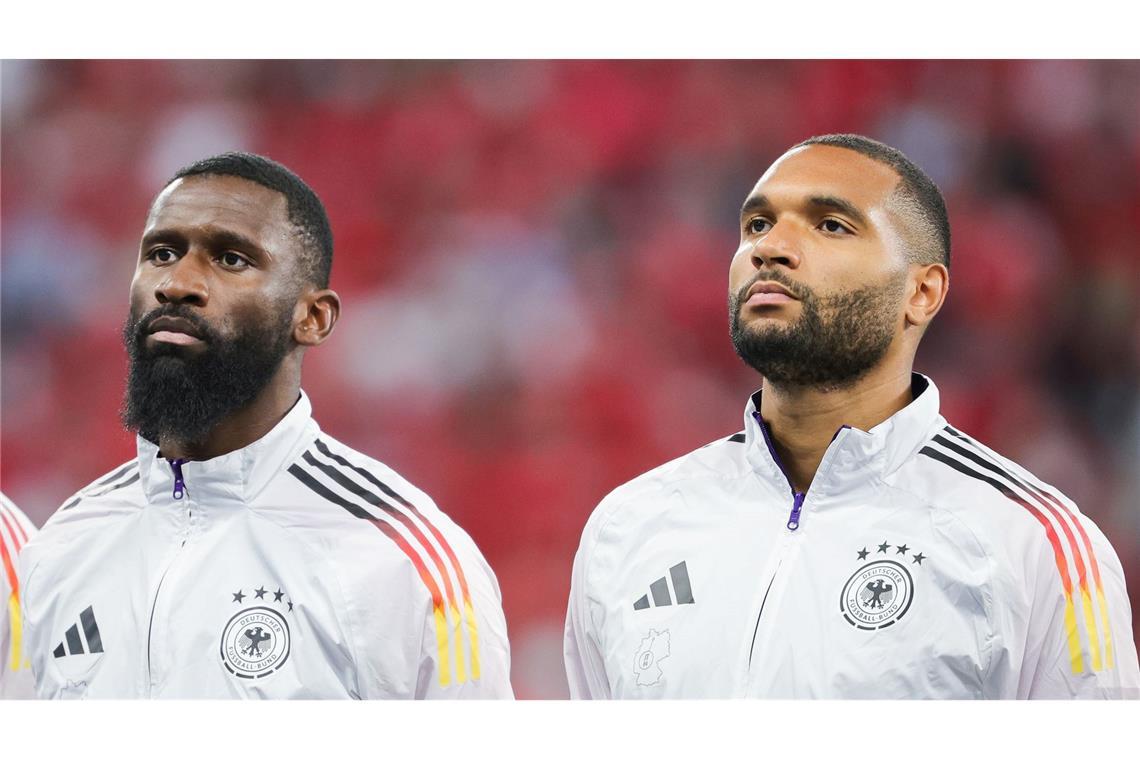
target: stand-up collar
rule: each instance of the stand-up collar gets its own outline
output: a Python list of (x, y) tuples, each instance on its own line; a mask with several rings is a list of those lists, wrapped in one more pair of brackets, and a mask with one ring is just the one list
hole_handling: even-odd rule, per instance
[[(186, 493), (195, 503), (217, 505), (225, 503), (248, 504), (268, 485), (271, 480), (319, 434), (319, 428), (312, 418), (312, 407), (307, 395), (302, 391), (298, 400), (283, 419), (261, 438), (245, 447), (211, 459), (202, 461), (184, 460), (180, 466)], [(156, 444), (138, 435), (137, 442), (142, 487), (149, 503), (166, 505), (183, 503), (175, 497), (175, 473), (170, 461), (162, 457)]]
[[(867, 432), (844, 425), (837, 431), (809, 489), (813, 499), (885, 478), (915, 454), (940, 424), (939, 393), (932, 380), (918, 373), (912, 373), (912, 402)], [(765, 480), (775, 481), (779, 488), (791, 487), (774, 450), (770, 445), (766, 427), (758, 413), (762, 391), (757, 391), (749, 400), (744, 415), (747, 455), (750, 465)]]

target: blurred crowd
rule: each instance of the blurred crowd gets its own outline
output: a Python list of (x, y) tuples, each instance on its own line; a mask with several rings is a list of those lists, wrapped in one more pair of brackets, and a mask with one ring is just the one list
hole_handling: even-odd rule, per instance
[(516, 693), (521, 697), (563, 697), (561, 634), (573, 554), (587, 514), (610, 489), (653, 466), (742, 428), (743, 406), (759, 379), (736, 359), (727, 335), (727, 267), (737, 244), (739, 206), (761, 172), (787, 147), (815, 133), (857, 131), (901, 148), (930, 174), (946, 195), (953, 229), (951, 297), (919, 350), (917, 369), (935, 377), (948, 420), (1067, 492), (1115, 543), (1140, 611), (1140, 278), (1140, 66), (1134, 62), (998, 61), (603, 61), (521, 62), (193, 61), (4, 61), (2, 68), (0, 268), (2, 410), (0, 486), (39, 525), (74, 491), (134, 455), (134, 441), (117, 422), (126, 362), (119, 336), (144, 217), (152, 196), (179, 166), (225, 149), (253, 150), (285, 163), (315, 188), (329, 211), (336, 241), (332, 283), (345, 305), (333, 340), (308, 355), (304, 385), (326, 432), (392, 466), (430, 494), (475, 539), (499, 577), (512, 640)]

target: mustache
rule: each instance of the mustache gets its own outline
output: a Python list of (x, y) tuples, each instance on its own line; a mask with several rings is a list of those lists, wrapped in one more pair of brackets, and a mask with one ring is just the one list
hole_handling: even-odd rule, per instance
[(199, 315), (194, 313), (191, 308), (182, 304), (169, 303), (157, 307), (133, 322), (132, 332), (136, 341), (140, 342), (144, 340), (155, 320), (165, 317), (179, 318), (191, 323), (198, 332), (199, 338), (208, 343), (216, 340), (218, 336), (215, 330)]
[(737, 306), (743, 302), (749, 289), (759, 282), (769, 282), (781, 285), (785, 288), (796, 298), (802, 301), (813, 299), (815, 295), (811, 289), (793, 280), (778, 270), (760, 270), (739, 288), (733, 296)]

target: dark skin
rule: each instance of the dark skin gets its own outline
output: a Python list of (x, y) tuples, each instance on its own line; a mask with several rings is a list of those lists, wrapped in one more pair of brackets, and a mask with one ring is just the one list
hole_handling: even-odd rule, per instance
[[(175, 303), (191, 308), (218, 334), (228, 336), (246, 319), (267, 320), (283, 300), (294, 303), (290, 328), (293, 344), (273, 377), (254, 400), (217, 424), (203, 441), (165, 439), (158, 441), (163, 457), (205, 460), (245, 447), (264, 436), (286, 415), (299, 398), (303, 355), (307, 348), (322, 344), (331, 334), (340, 315), (340, 297), (332, 290), (319, 288), (301, 275), (302, 244), (288, 218), (286, 197), (277, 192), (239, 177), (203, 175), (179, 179), (167, 186), (155, 199), (148, 216), (130, 294), (132, 308), (144, 315), (162, 304)], [(179, 346), (187, 355), (210, 350), (208, 343), (193, 336), (193, 327), (178, 320), (159, 320), (146, 340), (148, 348), (161, 341)]]
[[(734, 293), (762, 270), (776, 269), (822, 296), (887, 282), (905, 271), (905, 289), (898, 302), (893, 337), (884, 359), (851, 387), (828, 390), (765, 383), (760, 412), (769, 427), (777, 451), (796, 491), (806, 492), (834, 435), (844, 424), (866, 431), (890, 417), (911, 402), (911, 371), (921, 336), (944, 302), (949, 283), (947, 268), (940, 264), (915, 264), (907, 259), (907, 222), (892, 207), (891, 196), (900, 179), (893, 169), (855, 151), (833, 146), (814, 145), (790, 150), (767, 169), (745, 202), (741, 218), (741, 243), (730, 265), (729, 290)], [(741, 322), (748, 330), (779, 330), (801, 315), (800, 301), (775, 294), (761, 294), (741, 305)]]

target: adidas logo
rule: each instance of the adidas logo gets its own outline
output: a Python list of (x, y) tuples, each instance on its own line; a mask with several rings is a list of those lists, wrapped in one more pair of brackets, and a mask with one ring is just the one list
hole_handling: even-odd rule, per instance
[[(103, 649), (99, 629), (93, 613), (93, 607), (89, 606), (80, 613), (78, 624), (74, 624), (67, 630), (64, 641), (61, 641), (53, 651), (53, 656), (58, 659), (68, 654), (72, 655), (102, 653)], [(83, 639), (80, 638), (79, 625), (83, 628)], [(84, 639), (88, 647), (84, 650)]]
[[(663, 576), (650, 584), (650, 593), (642, 596), (633, 605), (634, 610), (641, 610), (650, 608), (650, 595), (652, 599), (652, 607), (670, 606), (674, 603), (667, 578)], [(687, 570), (686, 563), (683, 561), (669, 569), (669, 578), (672, 583), (672, 589), (675, 594), (676, 604), (695, 604)]]

